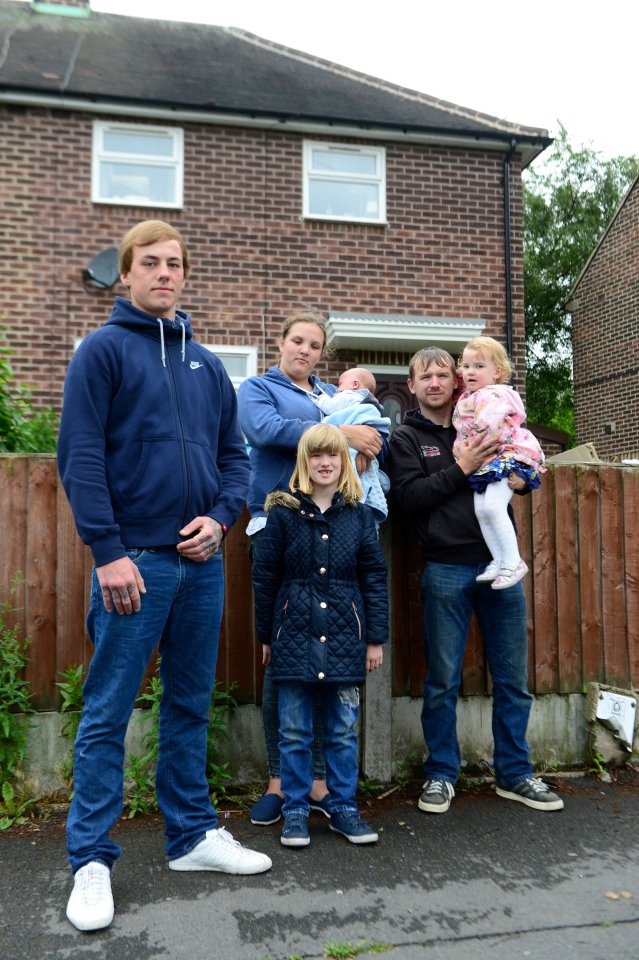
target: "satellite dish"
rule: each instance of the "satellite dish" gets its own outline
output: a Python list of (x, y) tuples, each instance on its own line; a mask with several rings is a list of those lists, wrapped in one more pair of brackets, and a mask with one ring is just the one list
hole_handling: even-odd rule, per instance
[(112, 287), (119, 278), (118, 249), (115, 245), (104, 250), (98, 254), (92, 259), (87, 268), (82, 271), (82, 278), (84, 283), (99, 289), (106, 289)]

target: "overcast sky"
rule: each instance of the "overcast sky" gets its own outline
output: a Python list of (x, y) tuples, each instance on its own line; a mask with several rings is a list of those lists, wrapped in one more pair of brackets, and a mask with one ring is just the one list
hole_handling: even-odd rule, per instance
[(188, 20), (244, 28), (263, 37), (458, 104), (525, 125), (543, 127), (554, 135), (559, 119), (568, 130), (573, 145), (590, 144), (606, 156), (639, 155), (639, 122), (636, 111), (636, 7), (633, 0), (609, 0), (605, 3), (588, 0), (452, 0), (394, 0), (383, 4), (368, 0), (160, 0), (90, 0), (93, 10), (160, 19)]

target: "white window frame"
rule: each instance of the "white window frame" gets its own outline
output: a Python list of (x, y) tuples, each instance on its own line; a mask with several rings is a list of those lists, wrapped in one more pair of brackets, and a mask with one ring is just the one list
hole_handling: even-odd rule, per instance
[[(182, 128), (111, 122), (96, 120), (93, 124), (92, 193), (92, 202), (110, 205), (178, 209), (183, 208), (184, 150), (184, 140)], [(102, 162), (106, 160), (130, 164), (151, 165), (161, 168), (170, 168), (175, 170), (175, 196), (172, 201), (159, 201), (142, 197), (134, 197), (125, 199), (104, 196), (100, 194), (100, 172)], [(173, 144), (173, 151), (171, 157), (160, 157), (148, 154), (124, 153), (106, 150), (104, 146), (105, 134), (114, 131), (139, 134), (159, 133), (171, 137)]]
[[(303, 146), (303, 217), (307, 219), (386, 224), (386, 152), (384, 147), (306, 140)], [(378, 215), (373, 217), (359, 217), (351, 215), (340, 215), (314, 212), (310, 210), (310, 180), (338, 180), (342, 182), (373, 184), (378, 186)], [(329, 151), (372, 156), (376, 159), (376, 174), (359, 174), (319, 171), (313, 169), (313, 150), (318, 148)]]
[(216, 354), (224, 364), (224, 355), (236, 355), (246, 358), (246, 371), (245, 376), (241, 377), (228, 375), (236, 391), (244, 380), (252, 376), (257, 375), (258, 354), (257, 347), (253, 346), (236, 344), (217, 344), (205, 343), (204, 346), (213, 353)]

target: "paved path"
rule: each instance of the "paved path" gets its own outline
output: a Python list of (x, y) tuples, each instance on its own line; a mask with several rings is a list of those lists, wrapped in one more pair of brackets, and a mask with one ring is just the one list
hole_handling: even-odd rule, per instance
[(420, 813), (412, 796), (374, 805), (368, 817), (381, 832), (378, 846), (357, 848), (328, 830), (326, 818), (312, 814), (310, 847), (299, 851), (281, 848), (278, 827), (256, 828), (243, 816), (224, 821), (241, 841), (269, 853), (275, 864), (270, 873), (248, 878), (170, 872), (165, 865), (161, 822), (155, 817), (123, 822), (116, 832), (125, 852), (112, 874), (117, 916), (108, 931), (80, 935), (66, 921), (64, 910), (71, 883), (66, 867), (62, 823), (54, 820), (35, 832), (0, 834), (0, 960), (219, 960), (286, 960), (293, 955), (309, 960), (322, 957), (328, 943), (390, 944), (393, 949), (377, 955), (394, 960), (514, 960), (521, 957), (548, 960), (573, 956), (582, 960), (639, 960), (639, 788), (584, 781), (565, 781), (566, 809), (559, 813), (541, 814), (495, 796), (487, 787), (456, 798), (449, 814), (437, 816)]

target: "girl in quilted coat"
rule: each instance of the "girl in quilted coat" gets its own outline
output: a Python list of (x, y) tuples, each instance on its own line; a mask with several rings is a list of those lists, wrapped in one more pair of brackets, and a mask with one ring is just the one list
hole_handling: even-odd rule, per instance
[(504, 347), (491, 337), (480, 336), (470, 341), (464, 349), (459, 367), (464, 386), (453, 415), (453, 424), (457, 431), (454, 452), (456, 456), (479, 436), (493, 434), (500, 442), (499, 454), (483, 464), (477, 472), (468, 478), (474, 492), (475, 513), (483, 536), (493, 560), (476, 579), (480, 582), (490, 582), (494, 590), (510, 588), (529, 571), (519, 553), (515, 529), (508, 514), (508, 507), (515, 485), (520, 489), (538, 487), (543, 470), (544, 456), (538, 441), (522, 424), (527, 419), (523, 403), (517, 392), (507, 384), (511, 374), (511, 365)]
[(254, 555), (253, 575), (257, 627), (264, 657), (278, 686), (282, 791), (286, 794), (281, 844), (291, 847), (307, 846), (310, 841), (308, 830), (309, 797), (312, 781), (313, 704), (316, 688), (320, 690), (324, 731), (323, 746), (329, 792), (330, 828), (356, 844), (377, 842), (378, 835), (359, 815), (355, 799), (358, 771), (357, 723), (360, 686), (368, 673), (381, 666), (388, 633), (388, 606), (386, 570), (370, 508), (359, 502), (363, 492), (350, 458), (346, 437), (335, 425), (319, 424), (305, 431), (299, 442), (295, 469), (288, 485), (292, 493), (274, 492), (266, 499), (267, 522)]

